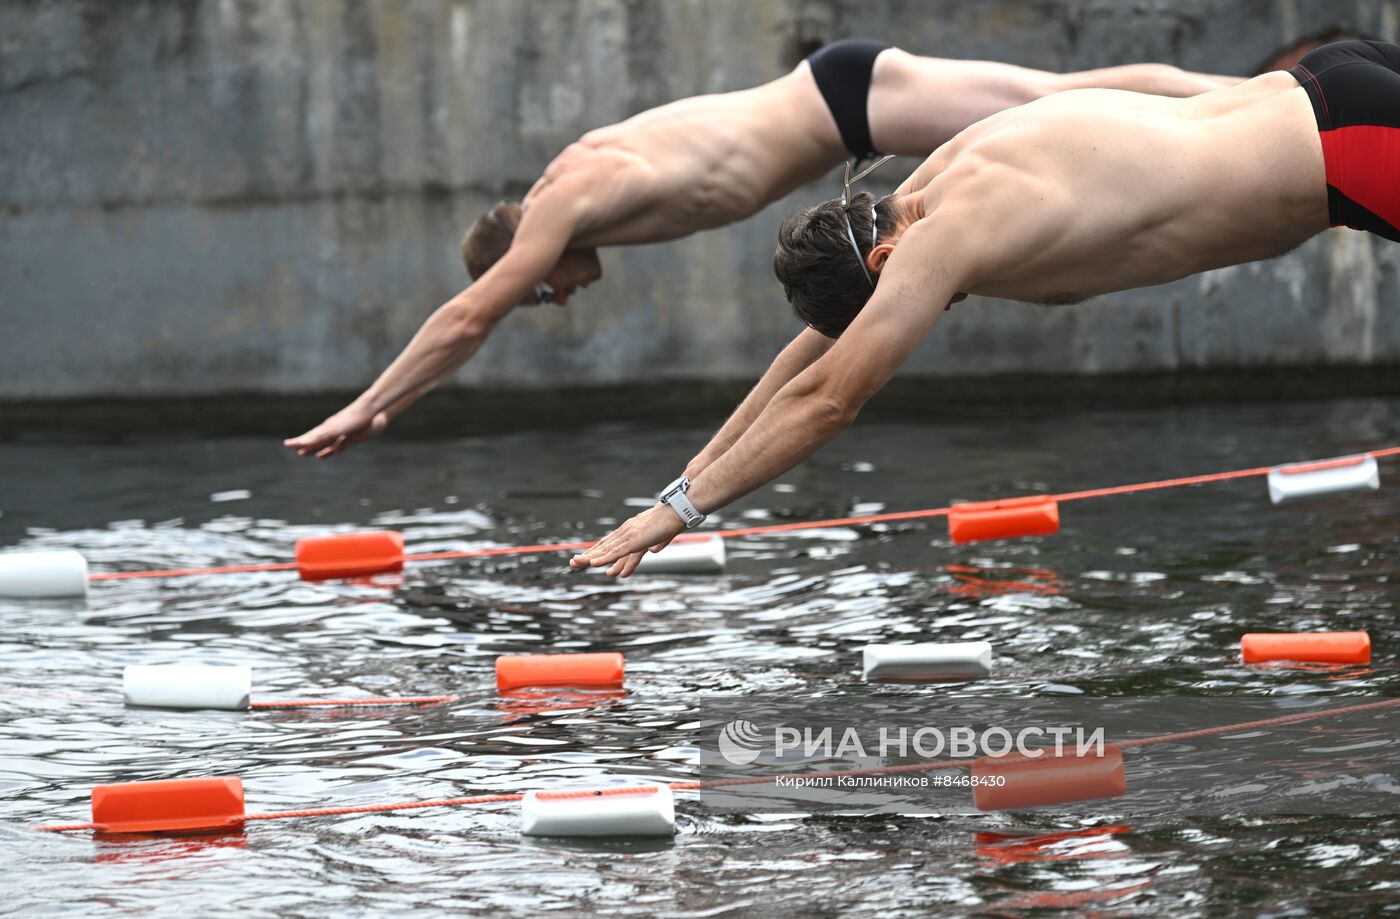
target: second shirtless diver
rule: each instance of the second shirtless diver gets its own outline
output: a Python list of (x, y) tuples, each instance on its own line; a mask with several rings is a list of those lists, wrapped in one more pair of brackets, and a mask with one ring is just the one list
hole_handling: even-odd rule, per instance
[[(752, 89), (683, 99), (591, 132), (562, 151), (520, 204), (500, 203), (473, 224), (463, 241), (463, 256), (476, 282), (436, 310), (388, 369), (357, 399), (321, 424), (284, 444), (303, 456), (328, 457), (383, 429), (393, 417), (449, 376), (476, 352), (497, 323), (516, 306), (550, 302), (563, 305), (575, 291), (602, 276), (596, 247), (656, 243), (742, 220), (849, 158), (884, 152), (924, 156), (987, 115), (1060, 91), (1085, 87), (1110, 87), (1185, 97), (1237, 83), (1239, 79), (1188, 73), (1166, 65), (1142, 64), (1060, 75), (995, 63), (919, 57), (867, 39), (846, 39), (822, 48), (784, 77)], [(813, 338), (801, 338), (784, 351), (778, 362), (805, 366), (818, 355)]]
[(1039, 303), (1068, 303), (1104, 293), (1164, 283), (1206, 270), (1279, 256), (1331, 226), (1346, 225), (1400, 242), (1400, 46), (1352, 40), (1325, 46), (1306, 55), (1290, 72), (1271, 72), (1232, 88), (1189, 99), (1172, 100), (1112, 91), (1086, 90), (1059, 94), (986, 119), (934, 153), (894, 194), (878, 202), (867, 194), (823, 203), (789, 218), (781, 227), (774, 267), (809, 335), (824, 344), (808, 365), (773, 366), (758, 389), (774, 393), (768, 400), (750, 397), (658, 505), (630, 519), (570, 563), (576, 567), (609, 565), (609, 574), (630, 575), (646, 549), (663, 545), (687, 526), (790, 469), (844, 429), (927, 335), (950, 301), (963, 292)]

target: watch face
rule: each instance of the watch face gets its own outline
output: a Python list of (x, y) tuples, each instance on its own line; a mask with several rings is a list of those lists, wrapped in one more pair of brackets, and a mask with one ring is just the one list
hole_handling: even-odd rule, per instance
[(689, 483), (685, 476), (681, 476), (668, 485), (662, 492), (657, 495), (659, 501), (669, 503), (670, 498), (678, 494), (683, 494), (687, 491)]

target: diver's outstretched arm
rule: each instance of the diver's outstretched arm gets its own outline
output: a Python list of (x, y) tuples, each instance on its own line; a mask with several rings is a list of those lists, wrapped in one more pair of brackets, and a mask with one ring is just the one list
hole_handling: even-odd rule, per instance
[(535, 202), (525, 212), (510, 249), (476, 282), (433, 312), (402, 352), (368, 389), (343, 409), (300, 436), (284, 440), (284, 445), (301, 456), (329, 457), (383, 430), (390, 420), (449, 376), (474, 355), (498, 322), (515, 307), (556, 264), (574, 234), (577, 212), (561, 195), (549, 195), (551, 200)]
[(834, 341), (811, 329), (805, 329), (779, 353), (765, 373), (707, 444), (686, 466), (684, 475), (693, 479), (729, 449), (745, 432), (781, 388), (829, 350)]
[(1141, 63), (1054, 75), (1051, 85), (1052, 91), (1082, 88), (1099, 88), (1116, 89), (1172, 97), (1185, 97), (1233, 86), (1243, 81), (1241, 77), (1191, 72), (1168, 64), (1152, 63)]

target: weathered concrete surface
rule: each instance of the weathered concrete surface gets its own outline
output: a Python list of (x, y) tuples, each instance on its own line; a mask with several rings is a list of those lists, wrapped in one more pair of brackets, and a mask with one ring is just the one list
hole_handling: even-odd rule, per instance
[[(0, 243), (0, 399), (358, 389), (391, 359), (424, 317), (466, 281), (455, 247), (462, 229), (486, 204), (525, 190), (553, 154), (586, 130), (679, 96), (748, 86), (782, 74), (806, 48), (845, 34), (870, 34), (934, 56), (991, 58), (1051, 69), (1076, 69), (1154, 58), (1194, 69), (1247, 74), (1299, 38), (1340, 32), (1396, 39), (1400, 0), (986, 0), (291, 0), (269, 3), (252, 0), (8, 0), (0, 5)], [(1085, 373), (1255, 366), (1375, 365), (1400, 362), (1399, 246), (1336, 230), (1281, 259), (1070, 308), (1051, 309), (984, 300), (956, 308), (909, 364), (915, 374)], [(543, 386), (754, 377), (796, 328), (770, 271), (775, 225), (789, 209), (834, 191), (830, 181), (803, 189), (746, 223), (667, 245), (605, 254), (606, 278), (567, 308), (517, 312), (459, 377), (468, 384)]]

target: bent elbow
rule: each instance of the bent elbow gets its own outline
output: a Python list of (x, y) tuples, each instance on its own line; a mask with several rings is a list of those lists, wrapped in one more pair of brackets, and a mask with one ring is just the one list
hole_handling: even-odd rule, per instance
[(1125, 87), (1134, 91), (1171, 97), (1192, 95), (1203, 90), (1203, 86), (1183, 70), (1173, 65), (1161, 63), (1143, 63), (1132, 66), (1133, 85)]
[(831, 433), (841, 430), (853, 423), (859, 412), (861, 406), (858, 402), (838, 393), (823, 392), (815, 395), (813, 411), (815, 423), (820, 430)]
[(456, 327), (456, 337), (459, 343), (466, 346), (476, 346), (490, 333), (491, 325), (480, 318), (475, 316), (470, 316), (463, 319)]
[(455, 345), (469, 345), (479, 341), (490, 331), (490, 325), (477, 309), (473, 309), (470, 303), (455, 299), (445, 304), (442, 311), (450, 337)]

